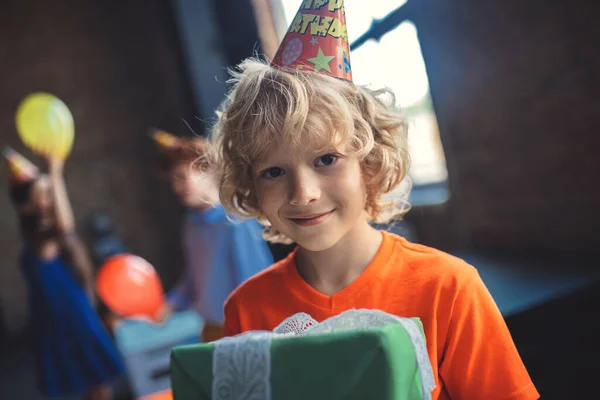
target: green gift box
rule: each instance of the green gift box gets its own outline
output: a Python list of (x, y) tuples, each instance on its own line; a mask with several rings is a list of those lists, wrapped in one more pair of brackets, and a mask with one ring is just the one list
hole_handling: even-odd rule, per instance
[[(214, 400), (268, 399), (303, 400), (373, 399), (382, 400), (417, 400), (430, 399), (433, 388), (433, 377), (425, 346), (425, 341), (420, 320), (389, 316), (394, 322), (358, 324), (336, 324), (316, 324), (304, 332), (283, 333), (271, 332), (251, 332), (211, 343), (178, 347), (173, 350), (171, 360), (171, 381), (175, 400), (209, 399)], [(347, 312), (337, 317), (348, 317)], [(380, 316), (385, 313), (375, 312)]]

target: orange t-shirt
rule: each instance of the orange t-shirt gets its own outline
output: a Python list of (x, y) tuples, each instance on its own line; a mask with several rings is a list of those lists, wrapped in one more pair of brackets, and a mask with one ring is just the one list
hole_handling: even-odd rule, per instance
[(433, 393), (433, 400), (458, 399), (515, 400), (538, 400), (539, 395), (524, 366), (501, 314), (475, 268), (455, 257), (428, 247), (411, 243), (398, 236), (383, 231), (383, 241), (374, 259), (359, 277), (347, 287), (332, 296), (322, 294), (306, 283), (297, 272), (294, 259), (294, 253), (248, 280), (232, 293), (225, 305), (225, 322), (224, 333), (229, 336), (252, 330), (272, 330), (286, 318), (298, 312), (304, 312), (321, 321), (349, 309), (378, 309), (401, 317), (419, 317), (423, 323), (428, 351), (436, 379), (436, 388)]

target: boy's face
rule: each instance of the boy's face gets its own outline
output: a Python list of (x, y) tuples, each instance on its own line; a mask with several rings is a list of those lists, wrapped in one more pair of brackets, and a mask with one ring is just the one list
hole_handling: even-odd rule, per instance
[(173, 167), (170, 172), (170, 181), (173, 190), (182, 204), (189, 208), (195, 208), (204, 210), (213, 206), (218, 202), (218, 191), (214, 177), (210, 171), (206, 172), (194, 167), (188, 162), (180, 162)]
[(254, 185), (260, 210), (276, 229), (304, 248), (311, 251), (321, 251), (330, 248), (343, 238), (354, 226), (363, 213), (366, 201), (366, 190), (359, 161), (355, 156), (343, 156), (344, 148), (334, 149), (325, 152), (313, 150), (324, 146), (313, 146), (309, 143), (302, 143), (303, 153), (291, 156), (287, 150), (277, 149), (264, 161), (253, 166)]

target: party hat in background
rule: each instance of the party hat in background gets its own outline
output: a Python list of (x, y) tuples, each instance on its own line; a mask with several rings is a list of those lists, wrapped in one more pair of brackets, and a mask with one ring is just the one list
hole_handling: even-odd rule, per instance
[(164, 151), (175, 150), (181, 146), (180, 139), (174, 135), (162, 130), (156, 129), (151, 130), (151, 136), (157, 146), (159, 150)]
[(344, 0), (303, 0), (298, 11), (289, 28), (272, 62), (272, 66), (312, 71), (352, 82), (352, 73), (350, 61), (350, 51), (347, 33), (344, 5)]
[(8, 164), (11, 180), (16, 183), (24, 183), (35, 179), (39, 174), (38, 168), (31, 162), (22, 155), (6, 145), (2, 152)]

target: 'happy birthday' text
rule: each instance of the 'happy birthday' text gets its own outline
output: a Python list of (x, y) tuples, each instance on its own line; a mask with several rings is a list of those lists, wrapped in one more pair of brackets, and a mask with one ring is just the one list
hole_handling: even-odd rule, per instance
[(324, 36), (330, 35), (336, 38), (341, 37), (347, 41), (347, 30), (346, 25), (341, 23), (340, 19), (326, 16), (321, 16), (313, 14), (304, 14), (298, 13), (294, 19), (290, 28), (290, 32), (299, 33), (304, 34), (310, 25), (310, 34)]
[(300, 8), (306, 10), (311, 9), (314, 3), (314, 9), (317, 10), (326, 5), (328, 5), (328, 9), (332, 12), (340, 9), (343, 5), (343, 0), (303, 0), (302, 4), (301, 4)]

